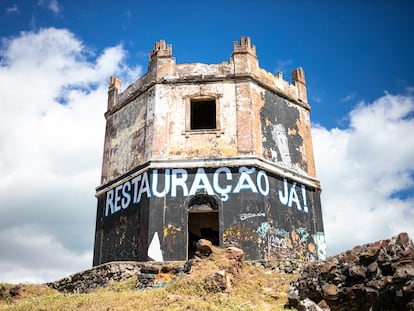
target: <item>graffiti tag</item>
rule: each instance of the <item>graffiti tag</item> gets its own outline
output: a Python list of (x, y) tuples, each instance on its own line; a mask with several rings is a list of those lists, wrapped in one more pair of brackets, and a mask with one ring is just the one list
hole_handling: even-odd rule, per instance
[(246, 213), (240, 214), (240, 220), (243, 221), (250, 218), (259, 217), (266, 217), (266, 214), (264, 213), (257, 212), (259, 213)]

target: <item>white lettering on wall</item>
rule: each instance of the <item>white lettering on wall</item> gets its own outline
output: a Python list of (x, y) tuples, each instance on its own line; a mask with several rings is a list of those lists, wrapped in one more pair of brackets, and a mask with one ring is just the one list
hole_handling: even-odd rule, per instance
[(308, 213), (308, 208), (307, 204), (306, 191), (305, 185), (301, 185), (302, 194), (303, 202), (303, 208), (304, 212)]
[[(257, 186), (259, 190), (259, 191), (263, 196), (267, 196), (268, 195), (270, 190), (269, 186), (269, 182), (268, 177), (264, 171), (262, 170), (258, 172), (257, 177)], [(262, 183), (264, 180), (264, 189)]]
[(198, 168), (198, 169), (193, 182), (190, 190), (189, 195), (195, 195), (198, 190), (204, 189), (209, 195), (213, 195), (214, 193), (213, 189), (207, 177), (203, 168)]
[(112, 214), (114, 213), (113, 198), (113, 194), (114, 190), (111, 190), (107, 192), (106, 197), (106, 204), (105, 213), (105, 217), (109, 215), (107, 214)]
[(164, 175), (164, 187), (163, 191), (160, 192), (159, 193), (157, 189), (158, 185), (158, 170), (154, 170), (152, 174), (152, 193), (157, 197), (164, 197), (170, 190), (170, 169), (166, 169)]
[(183, 192), (183, 196), (188, 196), (188, 190), (186, 182), (188, 177), (187, 172), (185, 169), (174, 169), (172, 170), (171, 183), (171, 196), (176, 198), (177, 188), (179, 186), (182, 188)]
[(216, 170), (213, 176), (213, 182), (214, 190), (221, 195), (221, 200), (223, 201), (227, 201), (229, 197), (228, 195), (231, 191), (231, 185), (228, 185), (223, 188), (219, 183), (220, 174), (223, 173), (225, 174), (226, 180), (231, 181), (232, 179), (232, 175), (230, 169), (226, 167), (223, 167)]
[(248, 169), (245, 167), (241, 167), (239, 170), (240, 175), (239, 180), (234, 190), (234, 193), (239, 193), (241, 189), (242, 190), (250, 190), (254, 193), (258, 192), (256, 187), (250, 176), (255, 170), (255, 168)]
[(278, 194), (280, 202), (284, 205), (287, 205), (288, 203), (288, 197), (289, 199), (288, 192), (288, 183), (286, 178), (284, 178), (284, 183), (283, 181), (284, 189), (283, 191), (281, 190), (278, 191)]
[(132, 183), (134, 186), (134, 188), (133, 193), (134, 191), (134, 196), (132, 197), (134, 197), (133, 201), (134, 203), (138, 203), (139, 202), (138, 197), (138, 184), (140, 181), (142, 177), (141, 176), (141, 175), (138, 176), (132, 179)]
[[(138, 204), (145, 195), (149, 199), (152, 195), (159, 198), (169, 195), (175, 198), (179, 192), (184, 197), (196, 195), (200, 191), (212, 195), (218, 194), (223, 202), (227, 201), (231, 193), (237, 194), (243, 191), (248, 191), (254, 193), (259, 193), (263, 196), (268, 196), (270, 192), (270, 186), (269, 179), (265, 171), (259, 170), (255, 176), (256, 168), (240, 167), (238, 174), (232, 173), (230, 168), (226, 167), (221, 167), (212, 172), (207, 174), (204, 168), (198, 168), (194, 175), (193, 181), (189, 180), (189, 174), (187, 170), (182, 168), (174, 169), (165, 169), (164, 174), (163, 182), (159, 180), (159, 171), (155, 168), (150, 176), (147, 171), (137, 176), (110, 190), (106, 193), (105, 206), (105, 217), (126, 209), (133, 204)], [(295, 206), (297, 210), (308, 213), (308, 205), (305, 185), (300, 185), (300, 191), (295, 181), (289, 186), (288, 181), (285, 177), (283, 180), (283, 189), (278, 191), (278, 197), (281, 204), (291, 208)]]
[(148, 174), (146, 171), (143, 175), (141, 185), (138, 196), (138, 201), (139, 203), (144, 192), (145, 194), (146, 192), (147, 198), (150, 198), (151, 196), (149, 182), (148, 178)]
[(129, 205), (131, 200), (131, 197), (129, 193), (131, 189), (131, 183), (128, 181), (123, 185), (122, 190), (122, 199), (121, 203), (122, 209), (126, 209)]
[[(295, 204), (297, 209), (302, 212), (302, 208), (300, 200), (298, 195), (296, 191), (296, 182), (293, 182), (289, 190), (288, 187), (288, 182), (286, 178), (284, 178), (283, 185), (283, 191), (281, 190), (278, 191), (278, 194), (280, 202), (284, 205), (291, 207)], [(301, 185), (301, 189), (302, 199), (304, 205), (303, 210), (304, 212), (308, 213), (308, 210), (306, 194), (306, 189), (304, 185)]]
[(120, 204), (121, 198), (120, 191), (122, 191), (122, 185), (120, 185), (115, 188), (115, 199), (114, 208), (114, 212), (117, 212), (121, 210), (121, 208)]

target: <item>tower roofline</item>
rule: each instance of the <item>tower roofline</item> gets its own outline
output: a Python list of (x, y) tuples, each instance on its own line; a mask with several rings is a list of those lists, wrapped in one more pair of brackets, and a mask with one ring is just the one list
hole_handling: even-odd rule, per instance
[(287, 99), (309, 110), (310, 106), (308, 103), (305, 76), (303, 68), (299, 67), (292, 72), (292, 82), (285, 81), (281, 73), (273, 74), (259, 67), (256, 55), (256, 48), (251, 42), (251, 38), (242, 36), (239, 41), (234, 41), (233, 46), (233, 52), (229, 62), (225, 62), (218, 64), (205, 64), (201, 63), (181, 64), (176, 64), (175, 59), (172, 53), (172, 44), (166, 44), (165, 40), (161, 40), (154, 44), (154, 48), (150, 53), (150, 58), (148, 70), (143, 76), (127, 87), (124, 91), (120, 92), (120, 79), (111, 77), (109, 88), (110, 91), (116, 89), (111, 105), (108, 105), (108, 113), (112, 113), (144, 92), (156, 84), (193, 83), (206, 83), (218, 81), (240, 81), (240, 79), (249, 79)]

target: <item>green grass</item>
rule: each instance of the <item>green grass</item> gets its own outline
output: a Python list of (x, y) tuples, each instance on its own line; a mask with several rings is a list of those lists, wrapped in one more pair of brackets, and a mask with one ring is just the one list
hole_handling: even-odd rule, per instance
[[(193, 310), (206, 310), (217, 311), (221, 310), (242, 311), (255, 310), (262, 311), (266, 310), (279, 311), (284, 310), (283, 306), (287, 303), (287, 293), (290, 282), (297, 276), (286, 274), (280, 274), (257, 267), (244, 264), (240, 272), (235, 278), (231, 290), (225, 293), (205, 281), (206, 277), (218, 270), (227, 267), (230, 262), (219, 254), (194, 265), (190, 274), (185, 276), (179, 277), (170, 283), (166, 288), (138, 290), (135, 287), (136, 278), (123, 282), (115, 282), (106, 288), (102, 288), (86, 294), (64, 294), (41, 285), (21, 284), (21, 293), (18, 297), (4, 299), (0, 298), (0, 310), (102, 310), (106, 311), (119, 310)], [(8, 289), (15, 285), (7, 284), (0, 284)]]

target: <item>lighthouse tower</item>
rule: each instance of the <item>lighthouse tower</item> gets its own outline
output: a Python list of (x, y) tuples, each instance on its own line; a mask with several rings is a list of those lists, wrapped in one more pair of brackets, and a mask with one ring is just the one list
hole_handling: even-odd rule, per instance
[(95, 191), (98, 201), (93, 265), (122, 260), (145, 261), (149, 260), (164, 261), (186, 260), (193, 255), (196, 241), (201, 238), (208, 239), (218, 246), (236, 245), (244, 250), (246, 259), (324, 259), (326, 252), (320, 200), (320, 182), (316, 179), (310, 127), (310, 107), (307, 100), (305, 75), (302, 68), (294, 69), (291, 83), (284, 80), (281, 73), (274, 75), (259, 67), (256, 50), (249, 37), (242, 37), (233, 44), (233, 52), (229, 61), (218, 64), (177, 64), (172, 52), (172, 46), (164, 41), (157, 42), (151, 52), (147, 73), (121, 92), (121, 81), (115, 77), (110, 77), (101, 183)]

